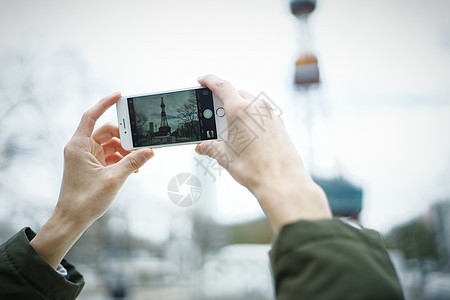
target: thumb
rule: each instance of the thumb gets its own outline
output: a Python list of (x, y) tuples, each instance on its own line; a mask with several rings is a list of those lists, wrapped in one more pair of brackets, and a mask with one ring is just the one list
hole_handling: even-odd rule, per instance
[(196, 146), (195, 151), (199, 154), (208, 156), (211, 158), (216, 159), (218, 163), (227, 169), (228, 168), (228, 164), (230, 161), (226, 146), (224, 142), (219, 140), (208, 140), (210, 141), (205, 141), (201, 143)]
[(121, 175), (127, 177), (132, 173), (136, 171), (145, 164), (148, 160), (154, 156), (153, 150), (149, 149), (142, 149), (140, 150), (134, 151), (127, 155), (117, 163), (114, 166), (118, 171)]

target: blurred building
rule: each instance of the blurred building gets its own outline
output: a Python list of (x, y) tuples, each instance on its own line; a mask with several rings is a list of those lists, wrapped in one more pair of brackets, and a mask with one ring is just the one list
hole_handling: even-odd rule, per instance
[(435, 203), (430, 209), (428, 217), (434, 229), (436, 237), (436, 241), (438, 252), (440, 259), (444, 261), (444, 268), (448, 270), (450, 269), (450, 200)]
[(227, 246), (207, 257), (200, 271), (200, 278), (201, 300), (207, 300), (211, 299), (220, 300), (242, 300), (246, 299), (271, 300), (275, 299), (275, 294), (272, 282), (272, 278), (269, 266), (270, 263), (268, 253), (270, 249), (270, 244), (236, 244)]
[(432, 205), (425, 216), (421, 216), (393, 228), (389, 234), (385, 236), (387, 244), (391, 248), (390, 255), (403, 288), (405, 299), (412, 300), (433, 300), (450, 299), (450, 200), (446, 200)]
[(354, 185), (350, 182), (344, 178), (340, 177), (336, 177), (328, 179), (323, 178), (313, 177), (314, 181), (323, 188), (327, 195), (331, 210), (335, 216), (340, 216), (351, 217), (357, 220), (362, 208), (362, 204), (363, 190), (359, 187)]

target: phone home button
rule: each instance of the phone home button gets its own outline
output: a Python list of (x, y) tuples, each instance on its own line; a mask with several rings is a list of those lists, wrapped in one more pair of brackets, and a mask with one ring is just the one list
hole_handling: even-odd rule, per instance
[(223, 107), (219, 107), (218, 109), (217, 107), (216, 113), (218, 117), (223, 117), (225, 115), (225, 111)]

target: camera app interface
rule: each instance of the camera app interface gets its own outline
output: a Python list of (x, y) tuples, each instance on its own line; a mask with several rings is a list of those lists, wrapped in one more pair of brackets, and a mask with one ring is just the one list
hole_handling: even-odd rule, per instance
[(128, 98), (128, 106), (132, 130), (132, 137), (134, 147), (161, 145), (193, 142), (208, 139), (213, 139), (217, 138), (214, 116), (214, 112), (212, 93), (207, 87), (199, 89), (165, 93), (161, 94)]

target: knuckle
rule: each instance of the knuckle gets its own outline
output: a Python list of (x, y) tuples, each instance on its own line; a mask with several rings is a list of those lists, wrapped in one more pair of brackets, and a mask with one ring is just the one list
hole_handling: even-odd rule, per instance
[(70, 157), (68, 156), (72, 156), (70, 155), (74, 153), (74, 148), (75, 146), (73, 140), (70, 140), (64, 147), (63, 151), (64, 155), (64, 157)]
[(242, 112), (248, 110), (249, 107), (247, 103), (243, 102), (241, 102), (236, 105), (236, 109), (238, 112)]
[(84, 112), (82, 116), (82, 121), (86, 122), (85, 123), (94, 121), (95, 123), (95, 121), (92, 116), (92, 114), (90, 110), (89, 110), (85, 112)]
[(262, 99), (264, 100), (260, 100), (262, 101), (262, 105), (263, 105), (272, 113), (273, 113), (273, 109), (272, 105), (269, 101)]
[(71, 149), (69, 145), (70, 144), (66, 144), (63, 150), (64, 157), (68, 157), (70, 155)]
[(117, 127), (118, 129), (118, 126), (111, 122), (108, 122), (103, 125), (107, 130), (112, 131), (116, 129)]
[(252, 95), (247, 91), (243, 89), (239, 89), (238, 92), (241, 96), (242, 97), (247, 99), (248, 100), (255, 98), (253, 95)]
[(206, 82), (215, 80), (216, 76), (212, 74), (208, 74), (204, 76), (203, 75), (202, 80)]
[(206, 143), (204, 150), (204, 154), (206, 154), (208, 156), (213, 157), (215, 153), (214, 148), (215, 147), (212, 147), (211, 143)]
[(210, 152), (210, 147), (209, 143), (205, 142), (203, 142), (202, 149), (203, 154), (205, 154), (209, 156)]
[(82, 118), (84, 120), (90, 119), (90, 115), (89, 111), (87, 111), (83, 113)]
[(244, 103), (239, 103), (236, 107), (235, 112), (236, 110), (236, 117), (241, 119), (245, 118), (249, 111), (249, 107)]
[(210, 73), (205, 75), (204, 74), (203, 79), (210, 79), (214, 77), (215, 76)]
[(276, 122), (278, 122), (280, 126), (282, 126), (283, 129), (285, 126), (284, 121), (281, 116), (275, 115)]
[(219, 80), (214, 83), (214, 87), (219, 90), (222, 90), (227, 89), (231, 87), (231, 85), (228, 81), (224, 80)]
[(135, 171), (139, 169), (140, 165), (136, 158), (130, 158), (127, 165), (128, 167), (131, 171)]

